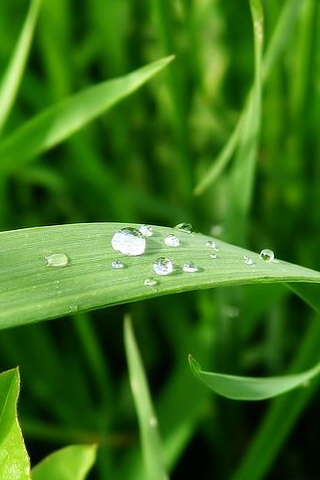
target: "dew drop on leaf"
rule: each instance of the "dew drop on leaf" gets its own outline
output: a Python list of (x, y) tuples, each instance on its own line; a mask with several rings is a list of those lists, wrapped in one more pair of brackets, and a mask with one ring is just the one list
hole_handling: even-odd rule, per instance
[(272, 262), (274, 259), (274, 252), (272, 250), (268, 249), (263, 249), (260, 253), (260, 258), (266, 262)]
[(163, 257), (159, 257), (153, 265), (154, 270), (156, 274), (162, 276), (167, 275), (173, 272), (173, 264), (171, 260), (167, 258)]
[(54, 253), (56, 254), (52, 254), (46, 257), (47, 265), (47, 266), (52, 267), (65, 267), (69, 264), (69, 260), (68, 256), (64, 253)]
[(186, 233), (192, 234), (193, 232), (193, 228), (191, 224), (189, 223), (179, 223), (179, 224), (175, 226), (175, 228)]
[(140, 233), (144, 236), (148, 237), (153, 235), (153, 229), (150, 225), (144, 224), (142, 224), (139, 229)]
[(193, 263), (195, 262), (186, 262), (183, 267), (183, 271), (187, 273), (194, 273), (198, 271), (198, 267)]
[(111, 264), (112, 268), (116, 269), (120, 269), (124, 268), (124, 263), (119, 260), (113, 260)]
[(252, 258), (246, 255), (244, 255), (244, 258), (243, 256), (245, 264), (252, 266), (254, 266), (254, 262)]
[(152, 278), (147, 278), (146, 280), (145, 278), (144, 284), (145, 286), (150, 287), (156, 286), (158, 283), (158, 281), (156, 279)]
[(117, 231), (113, 236), (111, 240), (111, 244), (114, 250), (118, 251), (123, 254), (129, 256), (137, 256), (141, 255), (145, 252), (146, 246), (146, 240), (140, 231), (135, 228), (131, 227), (126, 227)]
[(178, 247), (180, 245), (180, 241), (178, 237), (177, 236), (173, 234), (170, 234), (165, 237), (164, 242), (167, 246), (174, 247)]

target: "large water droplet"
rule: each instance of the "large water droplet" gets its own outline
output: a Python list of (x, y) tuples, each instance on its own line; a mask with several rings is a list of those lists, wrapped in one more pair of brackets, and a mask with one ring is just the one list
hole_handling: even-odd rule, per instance
[(149, 419), (149, 425), (152, 427), (156, 427), (158, 424), (157, 418), (155, 416), (151, 416)]
[(148, 287), (153, 287), (157, 285), (158, 283), (158, 281), (156, 279), (152, 278), (147, 278), (146, 280), (145, 278), (144, 285)]
[(148, 236), (146, 237), (152, 236), (154, 232), (153, 233), (153, 228), (149, 225), (145, 224), (142, 224), (139, 229), (139, 230), (143, 236)]
[(263, 249), (260, 253), (260, 258), (266, 262), (272, 262), (274, 259), (274, 252), (272, 250), (268, 249)]
[(119, 269), (125, 268), (124, 267), (124, 263), (119, 260), (113, 260), (111, 264), (112, 268)]
[(140, 231), (135, 228), (131, 227), (126, 227), (117, 231), (113, 236), (111, 242), (113, 249), (125, 255), (132, 256), (137, 256), (141, 255), (145, 252), (146, 244), (146, 240)]
[(157, 259), (157, 260), (153, 265), (154, 270), (157, 275), (163, 276), (172, 273), (173, 269), (173, 264), (171, 260), (167, 258), (163, 257), (161, 257)]
[(245, 264), (252, 266), (254, 266), (254, 262), (252, 258), (246, 255), (244, 255), (244, 258), (243, 256)]
[(68, 256), (64, 253), (54, 253), (56, 254), (52, 254), (46, 257), (47, 265), (47, 266), (54, 267), (64, 267), (68, 265), (69, 261), (69, 260)]
[(192, 234), (193, 232), (193, 228), (191, 224), (189, 223), (180, 223), (174, 227), (177, 228), (177, 229), (186, 233)]
[(186, 262), (183, 267), (183, 271), (187, 273), (194, 273), (198, 271), (198, 267), (193, 263), (195, 262)]
[(164, 242), (167, 246), (174, 247), (178, 247), (180, 245), (180, 241), (178, 237), (177, 236), (173, 234), (170, 234), (165, 237)]

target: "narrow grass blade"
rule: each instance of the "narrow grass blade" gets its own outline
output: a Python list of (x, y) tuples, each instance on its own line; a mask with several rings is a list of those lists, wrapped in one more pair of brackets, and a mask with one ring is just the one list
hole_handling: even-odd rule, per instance
[[(76, 224), (25, 229), (0, 233), (0, 328), (5, 328), (101, 307), (156, 297), (167, 294), (212, 287), (245, 284), (283, 282), (297, 282), (320, 283), (320, 273), (315, 271), (277, 260), (266, 262), (256, 253), (220, 241), (216, 242), (219, 253), (205, 243), (212, 238), (199, 234), (191, 234), (167, 227), (154, 226), (154, 235), (147, 238), (147, 248), (142, 256), (123, 256), (112, 248), (111, 239), (118, 229), (129, 226), (139, 228), (136, 224), (111, 223)], [(156, 276), (153, 266), (158, 257), (169, 257), (173, 262), (174, 270), (170, 275)], [(171, 247), (165, 245), (164, 238), (173, 232), (180, 240), (180, 247)], [(193, 261), (199, 270), (193, 273), (187, 273), (183, 271), (184, 264)], [(52, 259), (63, 263), (61, 267), (48, 266), (48, 257), (55, 254), (65, 254)], [(120, 257), (126, 268), (115, 269), (111, 267), (111, 263)], [(156, 277), (156, 285), (144, 285), (145, 279)], [(250, 256), (253, 265), (245, 264), (244, 255)]]
[(263, 38), (264, 34), (263, 27), (263, 14), (260, 0), (250, 0), (250, 5), (252, 17), (254, 37), (254, 81), (253, 88), (249, 95), (248, 106), (243, 120), (241, 136), (239, 142), (238, 151), (230, 175), (230, 187), (229, 194), (230, 202), (227, 219), (227, 231), (231, 233), (229, 238), (233, 240), (236, 236), (243, 241), (245, 220), (251, 205), (255, 174), (255, 169), (259, 138), (261, 119), (262, 72), (262, 60)]
[(17, 417), (17, 403), (19, 394), (20, 382), (18, 369), (14, 369), (0, 374), (0, 479), (16, 478), (20, 480), (31, 480), (30, 473), (30, 461), (24, 443), (23, 438)]
[(126, 353), (129, 369), (131, 387), (139, 422), (143, 455), (147, 477), (153, 480), (164, 480), (168, 478), (166, 472), (161, 441), (158, 429), (158, 425), (157, 418), (155, 414), (142, 361), (134, 335), (130, 319), (125, 319), (124, 334)]
[(85, 480), (89, 471), (95, 462), (96, 454), (96, 445), (73, 445), (61, 449), (51, 454), (38, 464), (32, 469), (32, 480)]
[(23, 74), (29, 53), (32, 40), (42, 0), (32, 0), (29, 9), (27, 16), (8, 66), (3, 76), (0, 86), (0, 134), (2, 130), (13, 105)]
[[(266, 80), (274, 64), (287, 44), (290, 38), (304, 0), (288, 0), (283, 7), (282, 11), (271, 39), (263, 59), (261, 75), (263, 84)], [(226, 144), (213, 164), (198, 183), (194, 190), (194, 195), (201, 195), (218, 177), (224, 170), (228, 164), (237, 148), (243, 132), (244, 121), (248, 114), (248, 110), (250, 106), (250, 97), (252, 94), (252, 88), (242, 112), (236, 125)]]
[[(290, 434), (302, 413), (309, 403), (311, 398), (319, 389), (320, 378), (316, 377), (309, 386), (293, 391), (289, 394), (275, 399), (272, 403), (261, 423), (258, 430), (251, 443), (240, 465), (232, 477), (232, 480), (260, 480), (265, 478), (273, 463), (280, 452), (282, 446)], [(319, 360), (320, 323), (317, 318), (311, 322), (296, 359), (292, 367), (294, 370), (305, 369), (309, 365)]]
[(143, 67), (125, 76), (104, 82), (88, 88), (70, 97), (39, 114), (3, 140), (0, 145), (0, 170), (10, 172), (18, 169), (21, 165), (58, 144), (70, 136), (120, 101), (135, 91), (166, 66), (173, 60), (171, 56)]
[(278, 396), (294, 389), (308, 383), (309, 381), (320, 373), (320, 363), (311, 369), (299, 374), (265, 378), (236, 376), (224, 374), (220, 374), (202, 371), (201, 367), (190, 354), (189, 361), (191, 369), (196, 378), (216, 393), (227, 398), (235, 400), (241, 400), (254, 401), (267, 399)]

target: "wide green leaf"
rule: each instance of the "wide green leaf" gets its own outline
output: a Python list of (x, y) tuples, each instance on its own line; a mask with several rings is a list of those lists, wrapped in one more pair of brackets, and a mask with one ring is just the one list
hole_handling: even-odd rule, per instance
[(12, 57), (0, 83), (0, 133), (4, 125), (14, 102), (22, 77), (29, 52), (42, 0), (32, 0), (30, 4), (29, 10), (14, 51)]
[(235, 400), (245, 400), (254, 401), (268, 399), (282, 394), (301, 386), (308, 384), (309, 381), (320, 373), (320, 363), (314, 367), (302, 373), (297, 374), (263, 378), (238, 376), (207, 372), (203, 371), (197, 361), (190, 355), (189, 358), (190, 367), (196, 378), (216, 393), (225, 397)]
[[(167, 227), (154, 226), (154, 235), (147, 238), (147, 248), (142, 256), (125, 256), (114, 250), (111, 245), (111, 238), (117, 230), (126, 226), (138, 227), (140, 225), (112, 223), (88, 223), (24, 229), (0, 233), (1, 254), (0, 271), (0, 329), (61, 316), (76, 312), (190, 290), (223, 286), (257, 283), (288, 282), (303, 282), (320, 283), (320, 273), (315, 271), (277, 260), (266, 262), (256, 253), (216, 240), (219, 253), (205, 243), (212, 238), (198, 233), (191, 234)], [(170, 275), (158, 276), (154, 273), (153, 264), (160, 257), (169, 257), (174, 265), (174, 270)], [(68, 265), (64, 267), (47, 266), (47, 256), (61, 253), (66, 254), (69, 260)], [(169, 247), (164, 244), (165, 235), (176, 233), (180, 240), (180, 247)], [(186, 273), (182, 270), (184, 263), (194, 261), (199, 270), (194, 273)], [(126, 268), (116, 269), (111, 267), (112, 262), (120, 257)], [(158, 283), (153, 286), (146, 286), (143, 281), (154, 276)], [(253, 265), (245, 264), (245, 254), (252, 259)]]
[(30, 463), (17, 417), (17, 404), (19, 393), (20, 383), (19, 372), (16, 368), (0, 374), (0, 480), (30, 480)]
[(166, 66), (174, 59), (170, 56), (143, 67), (129, 74), (119, 78), (103, 82), (88, 88), (47, 109), (33, 118), (3, 140), (0, 145), (0, 169), (7, 172), (13, 171), (27, 161), (37, 156), (58, 144), (70, 136), (120, 101), (135, 91)]
[(134, 335), (130, 319), (126, 319), (124, 329), (124, 334), (126, 353), (130, 376), (131, 387), (139, 422), (140, 431), (143, 456), (145, 466), (146, 478), (154, 480), (164, 480), (168, 478), (166, 474), (164, 459), (163, 449), (158, 428), (158, 422), (154, 410), (146, 376), (138, 347)]
[(51, 454), (32, 469), (32, 480), (84, 480), (95, 461), (96, 455), (96, 445), (72, 445), (61, 449)]

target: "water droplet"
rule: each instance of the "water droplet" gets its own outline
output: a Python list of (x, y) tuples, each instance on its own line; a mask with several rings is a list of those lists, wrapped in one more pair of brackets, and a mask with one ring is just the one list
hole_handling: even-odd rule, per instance
[(198, 267), (192, 262), (186, 262), (183, 267), (183, 271), (187, 273), (194, 273), (198, 271)]
[(167, 246), (174, 247), (178, 247), (180, 245), (180, 241), (178, 237), (177, 236), (173, 234), (170, 234), (165, 237), (164, 242)]
[(69, 307), (69, 313), (74, 313), (78, 312), (79, 308), (80, 307), (76, 304), (70, 304)]
[(254, 266), (254, 262), (252, 258), (246, 255), (244, 255), (244, 258), (243, 256), (245, 263), (246, 264), (252, 266)]
[(45, 257), (47, 262), (47, 266), (54, 267), (64, 267), (68, 265), (69, 261), (69, 260), (68, 256), (64, 253), (57, 253), (55, 254), (50, 255), (46, 257)]
[(213, 259), (219, 258), (218, 257), (217, 253), (213, 253), (209, 255), (211, 256), (210, 257)]
[(157, 260), (153, 265), (154, 270), (156, 274), (162, 276), (167, 275), (173, 272), (173, 264), (171, 260), (167, 258), (161, 257), (157, 259)]
[(124, 264), (119, 260), (113, 260), (111, 264), (112, 268), (119, 269), (120, 269), (124, 268)]
[(146, 244), (146, 240), (142, 233), (135, 228), (130, 227), (126, 227), (117, 231), (113, 236), (111, 242), (113, 249), (125, 255), (132, 256), (136, 256), (141, 255), (145, 252)]
[(193, 232), (193, 228), (191, 224), (189, 223), (179, 223), (179, 224), (175, 226), (175, 228), (186, 233), (192, 234)]
[(274, 259), (274, 252), (272, 250), (268, 249), (263, 249), (260, 253), (260, 258), (266, 262), (272, 262)]
[(146, 280), (145, 278), (144, 284), (145, 286), (150, 287), (156, 286), (158, 283), (158, 281), (156, 279), (152, 278), (147, 278)]
[(146, 224), (142, 224), (139, 229), (140, 233), (144, 236), (148, 236), (146, 237), (152, 236), (154, 232), (153, 233), (153, 228), (151, 226)]
[(214, 241), (212, 240), (208, 240), (205, 245), (207, 246), (205, 247), (209, 247), (215, 249), (216, 249), (216, 245)]
[(157, 418), (155, 416), (151, 416), (149, 420), (149, 425), (152, 427), (156, 427), (158, 424)]

